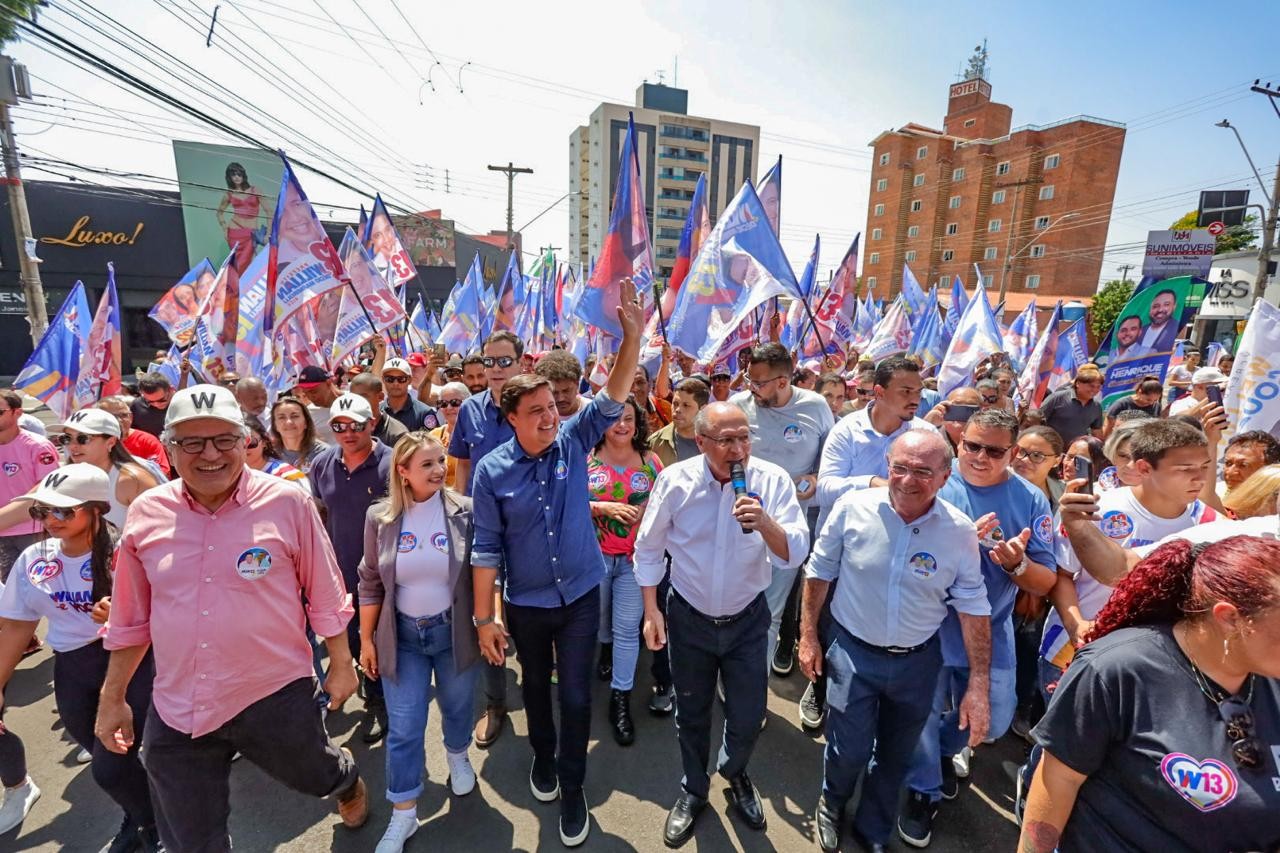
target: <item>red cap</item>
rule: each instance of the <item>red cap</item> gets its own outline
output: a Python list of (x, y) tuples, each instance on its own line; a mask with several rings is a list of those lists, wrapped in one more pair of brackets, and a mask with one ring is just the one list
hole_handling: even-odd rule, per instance
[(425, 367), (428, 363), (427, 357), (423, 354), (419, 352), (414, 352), (407, 355), (406, 360), (411, 366), (418, 367)]

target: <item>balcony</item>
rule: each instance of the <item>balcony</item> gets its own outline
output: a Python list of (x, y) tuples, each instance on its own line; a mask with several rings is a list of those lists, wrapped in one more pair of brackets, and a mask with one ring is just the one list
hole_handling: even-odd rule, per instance
[(658, 227), (656, 235), (656, 239), (677, 240), (681, 239), (683, 228), (676, 228)]
[(701, 174), (700, 172), (686, 171), (682, 169), (678, 171), (668, 168), (663, 168), (659, 170), (657, 177), (662, 180), (679, 180), (693, 182), (697, 182)]
[(686, 139), (706, 143), (709, 139), (707, 131), (677, 126), (666, 125), (661, 127), (660, 132), (661, 137), (680, 139)]
[(690, 201), (694, 195), (694, 190), (682, 190), (670, 188), (661, 188), (656, 198), (669, 200)]
[(674, 248), (670, 248), (662, 247), (655, 250), (655, 256), (660, 259), (673, 260), (676, 258), (677, 250)]
[(706, 155), (699, 152), (687, 151), (682, 151), (678, 149), (665, 149), (659, 151), (658, 158), (664, 159), (700, 163), (708, 163)]

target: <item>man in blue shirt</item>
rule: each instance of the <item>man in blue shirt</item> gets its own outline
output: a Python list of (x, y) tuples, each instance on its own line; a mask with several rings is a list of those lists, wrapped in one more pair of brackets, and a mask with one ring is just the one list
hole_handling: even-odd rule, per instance
[[(991, 609), (990, 713), (989, 738), (1000, 738), (1011, 724), (1016, 705), (1013, 609), (1018, 589), (1046, 596), (1056, 582), (1052, 509), (1040, 489), (1008, 470), (1018, 433), (1018, 419), (1000, 408), (975, 412), (966, 424), (960, 438), (955, 472), (939, 495), (974, 520), (978, 529), (982, 572)], [(908, 798), (898, 822), (899, 837), (916, 848), (928, 845), (939, 798), (953, 799), (959, 793), (954, 758), (965, 747), (968, 735), (959, 726), (958, 704), (968, 685), (970, 671), (959, 619), (953, 607), (941, 627), (943, 666), (935, 690), (932, 714), (922, 733), (907, 778)]]
[(410, 393), (413, 369), (409, 362), (399, 357), (387, 360), (382, 370), (381, 375), (386, 397), (381, 407), (382, 414), (398, 421), (409, 431), (430, 430), (439, 426), (444, 421), (435, 408), (413, 397)]
[[(507, 626), (521, 653), (522, 689), (534, 759), (529, 782), (535, 798), (546, 803), (561, 798), (560, 836), (566, 847), (583, 843), (589, 831), (589, 815), (583, 791), (591, 712), (590, 693), (600, 613), (599, 588), (605, 569), (590, 514), (586, 468), (588, 454), (624, 409), (637, 364), (643, 315), (630, 280), (623, 282), (618, 317), (624, 334), (605, 389), (562, 425), (549, 381), (536, 374), (519, 375), (503, 383), (500, 409), (515, 436), (479, 460), (473, 480), (474, 534), (472, 557), (475, 590), (474, 617), (482, 653), (490, 664), (502, 665), (505, 642), (491, 592), (501, 566)], [(551, 679), (553, 668), (559, 680), (560, 726), (558, 737), (552, 710)]]

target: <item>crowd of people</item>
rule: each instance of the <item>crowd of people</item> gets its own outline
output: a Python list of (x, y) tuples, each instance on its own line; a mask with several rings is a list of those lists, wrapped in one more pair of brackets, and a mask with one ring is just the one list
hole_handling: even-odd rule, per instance
[[(354, 757), (326, 731), (326, 712), (359, 701), (363, 742), (383, 744), (390, 817), (375, 850), (398, 853), (421, 827), (416, 805), (425, 792), (428, 714), (439, 713), (451, 795), (463, 798), (478, 786), (469, 751), (494, 745), (508, 727), (507, 667), (518, 659), (534, 801), (558, 803), (560, 840), (573, 848), (591, 834), (587, 787), (610, 785), (608, 768), (589, 768), (588, 743), (597, 716), (622, 748), (636, 743), (633, 692), (651, 714), (674, 716), (680, 762), (661, 842), (677, 848), (694, 836), (717, 772), (741, 823), (767, 833), (766, 811), (748, 770), (764, 725), (770, 678), (806, 677), (796, 723), (824, 740), (822, 778), (789, 796), (813, 809), (812, 836), (820, 850), (927, 846), (985, 744), (1010, 732), (1029, 743), (1013, 788), (1023, 850), (1272, 850), (1280, 846), (1280, 442), (1265, 432), (1227, 433), (1217, 367), (1139, 379), (1128, 397), (1102, 410), (1100, 371), (1088, 364), (1034, 409), (1018, 403), (1009, 359), (998, 353), (944, 399), (910, 356), (871, 362), (854, 352), (803, 364), (777, 342), (758, 342), (734, 364), (701, 365), (665, 350), (659, 364), (640, 364), (643, 312), (624, 282), (616, 353), (583, 365), (565, 349), (531, 354), (513, 333), (496, 331), (477, 353), (392, 353), (376, 338), (365, 364), (336, 373), (308, 366), (289, 393), (272, 400), (260, 378), (184, 363), (178, 388), (157, 372), (138, 376), (135, 395), (110, 396), (52, 426), (27, 416), (21, 394), (0, 392), (0, 689), (22, 676), (21, 658), (52, 649), (56, 709), (97, 783), (123, 811), (110, 851), (227, 851), (231, 762), (242, 757), (291, 789), (332, 800), (346, 828), (367, 822), (370, 795)], [(0, 704), (0, 834), (20, 825), (40, 797), (20, 733), (5, 727)], [(592, 708), (595, 681), (608, 682), (607, 708)], [(710, 756), (716, 705), (722, 709), (718, 756)]]

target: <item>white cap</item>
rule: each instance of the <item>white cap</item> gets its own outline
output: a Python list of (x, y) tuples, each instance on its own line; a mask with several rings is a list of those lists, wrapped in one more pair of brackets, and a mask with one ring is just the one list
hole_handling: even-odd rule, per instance
[(1221, 384), (1228, 381), (1228, 377), (1215, 367), (1204, 367), (1196, 370), (1192, 376), (1192, 385), (1211, 384)]
[(383, 374), (392, 371), (396, 371), (408, 376), (412, 375), (412, 367), (409, 362), (401, 358), (391, 358), (385, 362), (382, 371)]
[(67, 508), (77, 506), (90, 501), (110, 503), (110, 489), (108, 475), (98, 466), (86, 463), (77, 463), (64, 466), (47, 474), (34, 492), (19, 497), (18, 500), (28, 500), (54, 507)]
[(337, 398), (330, 407), (330, 419), (347, 418), (359, 423), (365, 423), (372, 419), (373, 411), (368, 401), (362, 396), (350, 393), (345, 393)]
[(165, 427), (169, 428), (186, 421), (205, 418), (213, 418), (238, 426), (244, 426), (244, 419), (239, 405), (232, 391), (225, 387), (208, 384), (200, 384), (175, 392), (167, 409)]
[(55, 425), (55, 428), (74, 430), (83, 434), (112, 436), (121, 439), (122, 432), (120, 422), (115, 416), (104, 410), (93, 408), (87, 408), (74, 411), (64, 423)]

